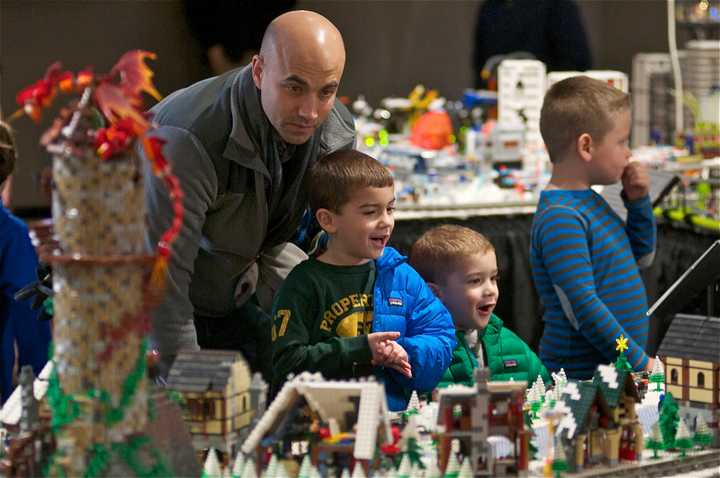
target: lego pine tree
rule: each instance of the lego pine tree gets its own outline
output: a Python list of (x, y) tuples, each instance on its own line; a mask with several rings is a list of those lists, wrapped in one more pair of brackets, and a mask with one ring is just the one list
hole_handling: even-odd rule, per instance
[(568, 465), (563, 447), (561, 443), (557, 443), (554, 448), (554, 454), (552, 464), (552, 470), (554, 473), (555, 478), (560, 478), (562, 473), (568, 470)]
[(632, 367), (629, 363), (625, 355), (625, 352), (628, 348), (628, 340), (622, 333), (616, 340), (616, 351), (618, 351), (618, 356), (614, 366), (619, 370), (622, 370), (632, 372)]
[(537, 395), (541, 403), (543, 403), (545, 399), (546, 389), (544, 382), (541, 376), (539, 374), (534, 385), (536, 389)]
[(693, 444), (690, 433), (684, 420), (681, 418), (678, 423), (678, 426), (675, 438), (675, 446), (681, 450), (681, 457), (686, 457), (686, 451), (692, 448)]
[(672, 449), (675, 444), (675, 438), (677, 430), (679, 418), (678, 411), (678, 406), (671, 393), (667, 392), (665, 395), (660, 413), (659, 424), (663, 440), (663, 448), (666, 450)]
[(399, 466), (396, 474), (396, 478), (411, 478), (411, 469), (412, 467), (410, 459), (408, 455), (404, 454), (401, 460), (400, 466)]
[(646, 440), (645, 446), (649, 449), (653, 450), (653, 454), (652, 458), (655, 459), (659, 458), (658, 455), (658, 450), (663, 449), (663, 442), (659, 426), (657, 421), (652, 427), (650, 435)]
[(205, 462), (201, 478), (222, 478), (222, 473), (215, 449), (211, 447), (208, 452)]
[(530, 403), (530, 409), (532, 413), (532, 420), (536, 420), (538, 417), (538, 413), (542, 407), (542, 401), (539, 393), (539, 389), (537, 387), (537, 381), (532, 387), (528, 396), (528, 399)]
[(367, 478), (367, 476), (363, 467), (362, 463), (359, 461), (355, 464), (351, 478)]
[(241, 478), (243, 475), (243, 469), (245, 465), (245, 461), (243, 456), (241, 452), (238, 452), (235, 459), (231, 473), (231, 478)]
[(309, 455), (305, 455), (302, 461), (298, 476), (298, 478), (311, 478), (311, 463)]
[(710, 445), (712, 441), (712, 435), (708, 426), (702, 415), (698, 415), (696, 423), (696, 430), (693, 439), (694, 443), (699, 446), (704, 450), (706, 446)]
[(282, 463), (279, 463), (276, 469), (276, 471), (274, 475), (269, 475), (268, 478), (271, 476), (274, 478), (289, 478), (287, 471), (285, 467)]
[(462, 463), (460, 469), (458, 476), (458, 478), (473, 478), (473, 472), (471, 466), (470, 461), (468, 458), (464, 458)]
[(436, 454), (433, 454), (430, 464), (426, 472), (426, 478), (442, 478), (442, 475), (438, 467)]
[(242, 473), (242, 478), (257, 478), (257, 472), (255, 463), (250, 459), (248, 459), (245, 463)]
[(442, 478), (457, 478), (460, 470), (460, 465), (454, 450), (451, 450), (450, 453), (445, 471)]
[(416, 416), (411, 415), (407, 424), (402, 434), (402, 453), (403, 461), (407, 456), (410, 465), (414, 465), (424, 469), (425, 467), (421, 460), (422, 452), (421, 448), (418, 442), (419, 438), (419, 434), (417, 427)]
[(660, 384), (664, 383), (665, 379), (660, 359), (656, 355), (654, 362), (651, 374), (649, 376), (649, 381), (656, 384), (655, 391), (660, 392), (662, 391)]
[(277, 456), (274, 451), (267, 466), (267, 467), (263, 475), (264, 476), (272, 477), (276, 474), (278, 466), (278, 460)]
[(401, 417), (404, 423), (412, 416), (419, 414), (420, 406), (419, 398), (416, 391), (413, 391), (409, 400), (408, 405), (405, 411), (401, 412)]

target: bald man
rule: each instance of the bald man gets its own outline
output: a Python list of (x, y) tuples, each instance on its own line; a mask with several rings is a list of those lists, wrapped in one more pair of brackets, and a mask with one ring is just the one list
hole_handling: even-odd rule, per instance
[[(267, 374), (271, 366), (269, 313), (274, 294), (290, 270), (307, 256), (289, 241), (296, 231), (307, 205), (304, 177), (309, 165), (329, 152), (354, 146), (355, 132), (351, 115), (335, 98), (344, 68), (345, 52), (341, 34), (325, 17), (309, 11), (293, 11), (277, 17), (266, 30), (260, 52), (247, 67), (196, 83), (171, 95), (151, 109), (158, 127), (154, 134), (166, 140), (165, 150), (184, 192), (185, 221), (170, 262), (167, 295), (163, 303), (154, 311), (152, 336), (161, 356), (159, 374), (164, 375), (180, 349), (216, 348), (242, 350), (252, 369)], [(149, 221), (148, 244), (154, 245), (171, 222), (173, 213), (168, 194), (162, 183), (153, 177), (148, 165), (144, 174)]]

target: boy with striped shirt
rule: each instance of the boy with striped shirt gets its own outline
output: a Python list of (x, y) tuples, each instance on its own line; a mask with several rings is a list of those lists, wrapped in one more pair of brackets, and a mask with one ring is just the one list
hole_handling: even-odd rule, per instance
[[(628, 95), (602, 82), (579, 75), (557, 83), (547, 92), (541, 112), (540, 129), (553, 165), (553, 173), (547, 188), (541, 193), (531, 232), (530, 258), (534, 282), (544, 306), (544, 330), (540, 345), (540, 358), (549, 370), (554, 371), (564, 368), (569, 378), (590, 379), (598, 364), (612, 362), (615, 357), (615, 339), (621, 335), (629, 338), (626, 357), (636, 371), (650, 370), (653, 362), (644, 351), (648, 336), (647, 299), (639, 268), (652, 264), (655, 249), (656, 233), (651, 203), (648, 195), (649, 175), (641, 164), (629, 162), (630, 103)], [(612, 184), (622, 180), (622, 197), (628, 212), (626, 223), (614, 213), (607, 203), (591, 186)]]

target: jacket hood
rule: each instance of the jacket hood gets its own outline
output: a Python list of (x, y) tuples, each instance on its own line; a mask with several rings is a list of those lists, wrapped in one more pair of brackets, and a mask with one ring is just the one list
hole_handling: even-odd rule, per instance
[(384, 248), (383, 253), (376, 261), (376, 266), (378, 270), (394, 268), (403, 263), (407, 262), (407, 257), (402, 255), (398, 251), (393, 248), (388, 246)]

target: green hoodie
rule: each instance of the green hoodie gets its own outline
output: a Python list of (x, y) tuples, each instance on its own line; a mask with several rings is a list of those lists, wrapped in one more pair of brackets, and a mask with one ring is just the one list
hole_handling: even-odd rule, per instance
[[(496, 381), (511, 380), (519, 381), (526, 380), (530, 386), (540, 374), (546, 384), (550, 384), (551, 379), (546, 369), (537, 356), (523, 340), (514, 333), (503, 326), (503, 320), (492, 314), (486, 328), (478, 331), (478, 340), (482, 341), (485, 365), (490, 369), (491, 379)], [(438, 387), (446, 387), (453, 384), (471, 385), (474, 383), (473, 370), (478, 367), (477, 359), (465, 340), (465, 332), (457, 330), (458, 344), (454, 351), (451, 364), (442, 376)]]

